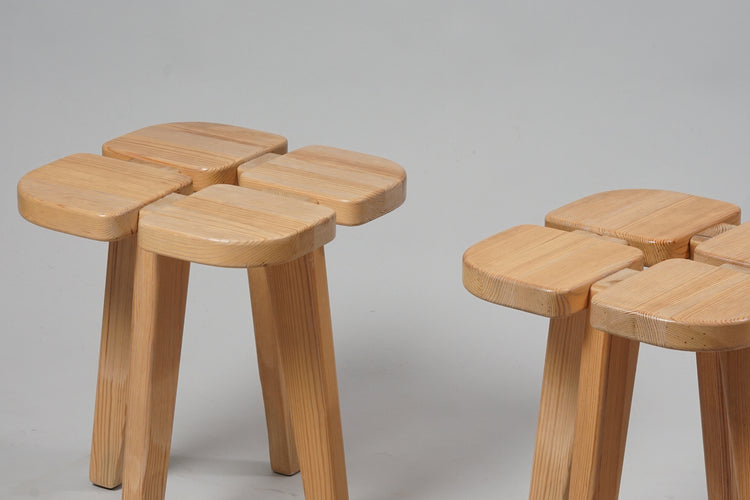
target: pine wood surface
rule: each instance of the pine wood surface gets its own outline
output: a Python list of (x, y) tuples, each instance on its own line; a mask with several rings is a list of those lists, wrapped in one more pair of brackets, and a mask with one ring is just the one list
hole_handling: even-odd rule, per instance
[(192, 178), (196, 191), (216, 183), (237, 184), (237, 165), (268, 153), (287, 153), (287, 140), (279, 135), (235, 126), (201, 122), (183, 122), (162, 124), (143, 128), (106, 142), (102, 148), (103, 156), (171, 166)]
[[(750, 450), (750, 435), (743, 431), (750, 423), (750, 410), (746, 403), (750, 398), (750, 387), (747, 383), (750, 360), (750, 349), (741, 349), (733, 352), (718, 352), (696, 353), (700, 398), (704, 452), (709, 500), (738, 500), (750, 497), (750, 478), (747, 473)], [(747, 250), (750, 243), (750, 225), (746, 223), (740, 226), (716, 228), (710, 238), (695, 237), (690, 241), (696, 261), (747, 272), (750, 268), (750, 254)]]
[(130, 356), (132, 306), (134, 274), (137, 244), (135, 235), (131, 235), (116, 241), (110, 242), (107, 266), (101, 338), (90, 465), (90, 480), (96, 485), (108, 488), (113, 488), (121, 484), (124, 437), (126, 417), (126, 405)]
[(404, 202), (406, 194), (406, 174), (402, 167), (392, 161), (370, 155), (324, 146), (308, 146), (271, 159), (265, 162), (254, 162), (240, 167), (239, 184), (244, 187), (264, 190), (281, 191), (311, 199), (336, 211), (338, 223), (344, 225), (360, 225), (392, 211)]
[(582, 345), (587, 322), (588, 310), (583, 310), (567, 317), (551, 319), (549, 329), (542, 384), (540, 404), (529, 496), (530, 500), (567, 500), (570, 483), (570, 475), (575, 432)]
[(463, 258), (463, 284), (473, 294), (487, 301), (550, 317), (563, 317), (587, 308), (590, 286), (597, 281), (625, 268), (642, 268), (644, 255), (637, 249), (585, 235), (532, 225), (524, 225), (509, 229), (475, 244), (466, 251)]
[(733, 477), (733, 460), (731, 443), (723, 381), (722, 368), (722, 352), (698, 352), (696, 355), (703, 443), (708, 495), (708, 500), (738, 500), (736, 493), (736, 483)]
[(265, 274), (266, 296), (270, 302), (286, 384), (306, 500), (347, 500), (348, 497), (331, 321), (324, 252), (322, 247), (313, 252), (287, 263), (259, 268), (257, 272)]
[(626, 240), (633, 246), (642, 250), (645, 255), (645, 264), (649, 266), (670, 258), (689, 258), (689, 239), (709, 227), (722, 223), (739, 224), (741, 210), (736, 205), (706, 198), (663, 190), (628, 189), (600, 193), (583, 198), (548, 213), (544, 223), (549, 227), (566, 230), (578, 229)]
[(595, 328), (635, 340), (673, 349), (695, 351), (718, 351), (750, 347), (750, 274), (682, 259), (671, 259), (658, 264), (599, 293), (592, 300), (591, 323)]
[(124, 462), (122, 500), (162, 500), (165, 494), (177, 385), (190, 263), (155, 254), (139, 248), (137, 252), (134, 287), (136, 291), (133, 303), (133, 333), (127, 407), (127, 427)]
[[(581, 354), (581, 364), (576, 417), (576, 423), (571, 472), (569, 498), (585, 500), (616, 500), (618, 497), (639, 347), (639, 342), (607, 334), (593, 328), (587, 323)], [(591, 289), (592, 297), (604, 289), (638, 273), (634, 270), (626, 269), (594, 284)]]
[(716, 265), (727, 263), (741, 266), (750, 267), (750, 221), (722, 233), (708, 240), (697, 245), (694, 252), (694, 258), (698, 261)]
[(17, 187), (19, 212), (24, 218), (38, 225), (66, 233), (102, 241), (114, 241), (136, 232), (139, 210), (144, 206), (172, 192), (188, 194), (192, 191), (191, 179), (173, 169), (161, 166), (136, 164), (90, 154), (74, 154), (29, 172), (19, 182)]
[(726, 412), (726, 425), (728, 429), (729, 443), (733, 466), (731, 475), (734, 499), (743, 500), (750, 498), (750, 433), (750, 380), (748, 369), (750, 365), (750, 348), (719, 353)]
[(695, 251), (698, 245), (739, 226), (732, 224), (722, 223), (708, 228), (691, 237), (690, 242), (690, 258), (695, 259)]
[(285, 262), (297, 258), (318, 248), (332, 240), (335, 234), (335, 213), (328, 208), (297, 200), (235, 186), (215, 185), (173, 202), (150, 208), (141, 218), (138, 233), (139, 245), (149, 251), (187, 261), (226, 267), (252, 267)]
[(248, 268), (248, 276), (252, 308), (252, 314), (256, 344), (256, 351), (267, 425), (271, 468), (275, 472), (286, 475), (292, 475), (299, 472), (299, 462), (292, 424), (290, 403), (289, 401), (278, 342), (278, 332), (268, 280), (268, 273), (262, 268)]

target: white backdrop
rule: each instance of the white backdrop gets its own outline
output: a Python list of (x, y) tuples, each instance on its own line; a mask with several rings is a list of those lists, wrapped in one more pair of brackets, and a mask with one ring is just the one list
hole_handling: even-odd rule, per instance
[[(0, 143), (2, 147), (2, 332), (0, 348), (0, 498), (115, 499), (119, 494), (90, 486), (87, 472), (107, 245), (41, 229), (21, 219), (15, 207), (15, 184), (26, 171), (73, 152), (97, 152), (104, 141), (148, 124), (186, 120), (222, 122), (284, 134), (292, 147), (322, 143), (386, 157), (403, 165), (409, 174), (407, 203), (392, 214), (359, 228), (340, 228), (327, 253), (350, 493), (355, 500), (521, 499), (527, 497), (547, 320), (479, 301), (461, 287), (461, 252), (480, 239), (518, 223), (542, 223), (545, 212), (584, 195), (610, 189), (640, 187), (670, 189), (731, 201), (749, 210), (750, 82), (748, 2), (634, 1), (608, 7), (592, 0), (565, 6), (552, 2), (380, 2), (0, 1)], [(286, 499), (302, 495), (300, 477), (284, 478), (270, 473), (246, 279), (242, 271), (193, 266), (192, 270), (167, 498), (194, 499)], [(622, 499), (703, 499), (705, 490), (694, 356), (642, 347), (621, 494)]]

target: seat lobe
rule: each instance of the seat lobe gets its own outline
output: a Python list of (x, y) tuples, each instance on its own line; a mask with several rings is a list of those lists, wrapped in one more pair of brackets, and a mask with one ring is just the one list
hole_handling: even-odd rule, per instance
[(599, 293), (591, 301), (591, 323), (593, 327), (609, 333), (671, 349), (694, 351), (720, 351), (737, 349), (750, 346), (750, 275), (735, 270), (682, 259), (671, 259), (658, 264)]
[(321, 247), (335, 237), (335, 212), (329, 208), (290, 198), (230, 185), (214, 185), (181, 199), (149, 208), (139, 222), (139, 245), (146, 250), (177, 259), (222, 267), (256, 267), (287, 262)]

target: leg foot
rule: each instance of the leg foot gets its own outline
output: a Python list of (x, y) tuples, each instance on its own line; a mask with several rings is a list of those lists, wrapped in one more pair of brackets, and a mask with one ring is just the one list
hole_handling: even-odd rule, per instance
[(277, 333), (273, 315), (266, 272), (261, 268), (249, 268), (248, 273), (250, 287), (257, 357), (265, 410), (268, 434), (270, 459), (272, 470), (283, 475), (292, 475), (299, 472), (299, 464), (291, 419), (291, 414), (284, 376), (281, 364)]
[(110, 242), (109, 247), (100, 351), (90, 465), (90, 480), (96, 485), (107, 488), (114, 488), (120, 485), (122, 480), (122, 467), (128, 374), (130, 362), (131, 327), (134, 271), (136, 246), (136, 234), (117, 241)]

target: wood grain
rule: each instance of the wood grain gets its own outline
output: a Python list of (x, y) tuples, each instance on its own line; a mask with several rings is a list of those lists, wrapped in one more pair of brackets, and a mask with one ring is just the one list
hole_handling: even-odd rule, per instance
[(551, 319), (550, 323), (544, 369), (530, 490), (529, 500), (567, 500), (570, 483), (570, 469), (572, 461), (582, 346), (586, 327), (588, 310), (584, 309), (568, 317)]
[(220, 183), (237, 184), (237, 165), (268, 153), (287, 153), (287, 140), (282, 136), (260, 131), (227, 125), (199, 122), (183, 122), (162, 124), (148, 127), (129, 133), (105, 143), (102, 148), (103, 155), (109, 157), (171, 166), (193, 179), (195, 189), (200, 190), (210, 185)]
[(113, 241), (127, 236), (136, 232), (140, 208), (173, 192), (188, 194), (192, 191), (191, 179), (174, 170), (163, 166), (135, 164), (89, 154), (74, 154), (29, 172), (19, 182), (17, 187), (18, 209), (21, 215), (29, 221), (41, 226), (70, 234), (103, 241)]
[(530, 225), (524, 225), (509, 229), (475, 244), (466, 251), (463, 257), (463, 284), (471, 293), (484, 300), (549, 317), (563, 317), (585, 309), (588, 303), (589, 291), (591, 284), (624, 268), (642, 268), (644, 255), (637, 249), (581, 234)]
[[(625, 338), (613, 336), (595, 329), (587, 324), (582, 350), (580, 374), (569, 498), (585, 500), (616, 500), (618, 497), (639, 347), (639, 343)], [(591, 291), (592, 297), (609, 286), (634, 275), (638, 272), (628, 268), (593, 285)]]
[(391, 161), (374, 156), (325, 146), (308, 146), (261, 163), (257, 162), (243, 166), (240, 170), (239, 183), (243, 187), (289, 193), (313, 200), (336, 211), (338, 223), (344, 225), (360, 225), (392, 211), (404, 202), (406, 194), (406, 174), (402, 167)]
[(698, 377), (705, 466), (709, 500), (737, 500), (736, 489), (736, 483), (733, 477), (733, 460), (723, 382), (722, 365), (722, 353), (712, 352), (700, 352), (696, 354)]
[(258, 270), (264, 273), (276, 329), (292, 415), (292, 420), (297, 446), (306, 500), (344, 500), (348, 498), (334, 353), (324, 253), (322, 248), (288, 263), (265, 267)]
[[(750, 397), (750, 387), (747, 383), (750, 366), (750, 349), (742, 349), (727, 353), (696, 353), (700, 396), (704, 452), (709, 500), (737, 500), (750, 497), (747, 493), (741, 495), (741, 490), (748, 491), (747, 459), (750, 454), (749, 436), (742, 430), (750, 424), (750, 418), (746, 404)], [(750, 240), (750, 226), (746, 223), (736, 227), (723, 227), (721, 231), (716, 231), (712, 238), (692, 239), (698, 243), (694, 248), (694, 260), (746, 272), (750, 269), (750, 255), (747, 251), (747, 244)], [(739, 425), (739, 431), (730, 428)]]
[(750, 221), (724, 232), (698, 245), (695, 249), (695, 260), (715, 265), (719, 265), (725, 263), (733, 264), (746, 267), (750, 267)]
[(258, 364), (267, 424), (271, 467), (275, 472), (286, 475), (292, 475), (299, 472), (299, 462), (292, 424), (291, 411), (280, 355), (278, 333), (276, 326), (272, 301), (268, 281), (268, 273), (262, 268), (249, 268), (248, 272)]
[(726, 409), (728, 433), (733, 465), (732, 471), (733, 487), (737, 500), (743, 500), (750, 499), (750, 443), (750, 389), (750, 378), (747, 373), (750, 366), (750, 348), (720, 353), (722, 373), (722, 382)]
[(214, 185), (189, 196), (151, 209), (141, 217), (139, 228), (139, 244), (145, 249), (162, 255), (198, 263), (227, 267), (253, 267), (285, 262), (306, 254), (332, 240), (335, 234), (335, 213), (328, 208), (293, 199), (234, 186)]
[(694, 260), (695, 254), (695, 250), (698, 245), (739, 226), (736, 225), (723, 223), (713, 226), (712, 226), (691, 237), (690, 242), (690, 258)]
[(598, 294), (592, 300), (591, 322), (593, 327), (617, 335), (667, 348), (694, 351), (718, 351), (750, 347), (750, 274), (687, 260), (673, 259), (658, 264)]
[(122, 499), (127, 500), (159, 500), (164, 499), (171, 442), (189, 271), (189, 262), (158, 255), (139, 248), (136, 261), (132, 343), (127, 416), (127, 430), (125, 450)]
[(689, 257), (689, 242), (691, 237), (710, 227), (721, 223), (738, 224), (740, 219), (740, 209), (736, 205), (706, 198), (663, 190), (627, 189), (600, 193), (583, 198), (550, 212), (545, 219), (546, 226), (566, 230), (579, 229), (603, 235), (624, 239), (645, 253), (645, 265), (650, 266), (667, 259)]
[(126, 412), (126, 405), (130, 356), (133, 286), (136, 252), (136, 235), (131, 235), (117, 241), (110, 242), (107, 265), (99, 363), (90, 464), (90, 480), (96, 485), (107, 488), (115, 488), (122, 483), (122, 467)]

